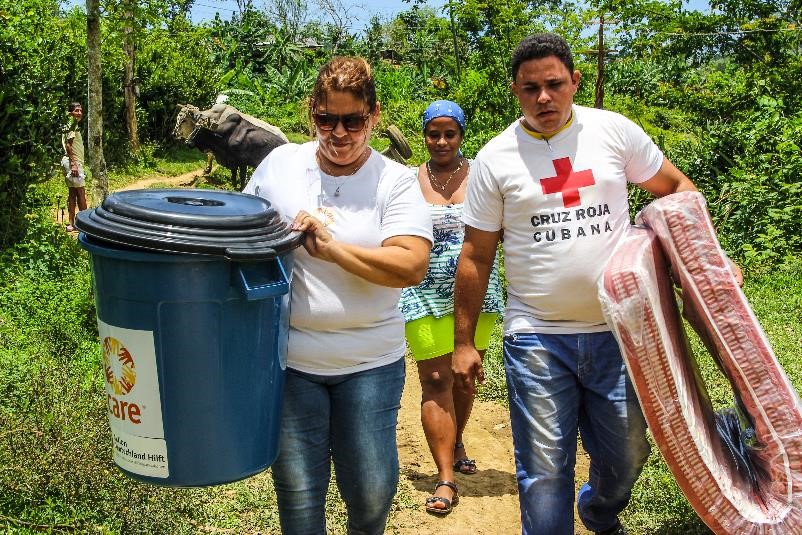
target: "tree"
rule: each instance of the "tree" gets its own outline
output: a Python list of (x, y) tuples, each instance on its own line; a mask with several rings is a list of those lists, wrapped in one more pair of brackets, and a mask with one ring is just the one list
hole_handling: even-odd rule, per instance
[[(308, 6), (306, 0), (270, 0), (265, 6), (265, 12), (268, 16), (275, 23), (277, 27), (290, 36), (293, 41), (297, 40), (301, 30), (308, 20)], [(241, 12), (241, 19), (244, 19), (244, 13)]]
[(105, 159), (103, 151), (103, 132), (102, 77), (100, 19), (100, 11), (99, 0), (87, 0), (87, 47), (88, 69), (88, 94), (89, 100), (87, 121), (88, 125), (88, 143), (89, 163), (94, 185), (93, 200), (95, 204), (100, 204), (108, 195), (108, 180)]
[(601, 12), (599, 22), (597, 52), (597, 77), (595, 87), (595, 101), (594, 105), (596, 108), (603, 109), (604, 93), (604, 74), (605, 54), (604, 31), (604, 14)]
[(315, 0), (316, 5), (328, 21), (326, 25), (329, 28), (327, 33), (332, 45), (332, 55), (336, 55), (340, 47), (347, 39), (350, 35), (350, 30), (356, 20), (353, 11), (358, 10), (364, 10), (364, 6), (356, 5), (347, 6), (340, 0)]
[(135, 20), (136, 0), (123, 0), (123, 11), (124, 27), (123, 48), (126, 59), (124, 70), (123, 88), (124, 92), (126, 125), (129, 136), (130, 149), (135, 156), (139, 154), (140, 146), (136, 113), (136, 90), (134, 74), (136, 53), (135, 38)]
[(385, 49), (386, 45), (385, 29), (381, 21), (378, 16), (373, 15), (370, 20), (364, 34), (362, 42), (364, 49), (363, 54), (367, 57), (370, 62), (375, 63), (379, 61), (381, 57), (381, 52)]
[(113, 65), (119, 64), (122, 74), (122, 79), (118, 84), (122, 88), (123, 114), (128, 143), (124, 156), (127, 158), (131, 156), (138, 157), (140, 152), (140, 139), (138, 109), (137, 101), (140, 94), (141, 78), (137, 75), (140, 68), (137, 62), (140, 46), (152, 32), (159, 30), (181, 18), (180, 14), (188, 12), (193, 0), (101, 0), (100, 8), (104, 10), (105, 15), (103, 19), (107, 32), (104, 47), (115, 43), (123, 51), (122, 55), (106, 59)]

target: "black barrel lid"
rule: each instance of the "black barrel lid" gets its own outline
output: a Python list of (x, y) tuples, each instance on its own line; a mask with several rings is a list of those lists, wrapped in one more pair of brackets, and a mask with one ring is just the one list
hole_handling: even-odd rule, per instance
[(290, 230), (289, 223), (281, 217), (266, 199), (247, 194), (219, 190), (197, 189), (144, 189), (115, 192), (109, 195), (99, 207), (77, 213), (75, 226), (95, 241), (155, 251), (219, 256), (234, 260), (262, 260), (271, 259), (299, 246), (304, 238), (302, 233)]

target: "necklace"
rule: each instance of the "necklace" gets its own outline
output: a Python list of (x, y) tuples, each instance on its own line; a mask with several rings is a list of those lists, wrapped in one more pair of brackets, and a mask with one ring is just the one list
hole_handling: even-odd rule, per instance
[[(340, 196), (340, 189), (361, 167), (367, 160), (370, 154), (370, 148), (367, 146), (363, 152), (357, 160), (356, 163), (350, 171), (336, 176), (331, 172), (331, 167), (327, 171), (323, 163), (323, 158), (320, 156), (319, 149), (316, 153), (316, 157), (319, 168), (325, 173), (329, 175), (334, 179), (336, 186), (334, 193), (335, 198), (336, 197)], [(338, 183), (337, 180), (337, 176), (344, 177), (342, 181)]]
[(447, 180), (443, 183), (442, 183), (436, 179), (432, 170), (430, 160), (426, 164), (428, 176), (433, 186), (440, 189), (441, 192), (444, 192), (449, 183), (450, 183), (456, 174), (460, 171), (464, 164), (466, 158), (461, 158), (459, 164), (455, 170), (451, 172)]

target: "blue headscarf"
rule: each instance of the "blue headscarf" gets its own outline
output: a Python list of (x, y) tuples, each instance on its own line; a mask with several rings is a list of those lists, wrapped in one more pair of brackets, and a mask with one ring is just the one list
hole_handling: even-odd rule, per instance
[(427, 124), (432, 120), (439, 117), (448, 117), (454, 119), (458, 124), (464, 136), (465, 130), (465, 116), (461, 107), (454, 102), (446, 100), (438, 100), (431, 103), (426, 109), (422, 118), (422, 129), (425, 130)]

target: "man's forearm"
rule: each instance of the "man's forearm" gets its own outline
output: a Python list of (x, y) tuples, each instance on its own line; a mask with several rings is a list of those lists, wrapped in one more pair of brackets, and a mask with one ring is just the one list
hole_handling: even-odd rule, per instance
[(493, 232), (482, 231), (466, 224), (465, 231), (465, 237), (458, 263), (455, 285), (455, 350), (457, 345), (473, 346), (476, 326), (486, 294), (490, 274), (494, 264), (498, 244), (501, 237), (501, 230)]
[(473, 345), (476, 326), (487, 289), (490, 271), (492, 267), (492, 260), (489, 266), (467, 258), (462, 255), (459, 261), (455, 285), (455, 345)]

